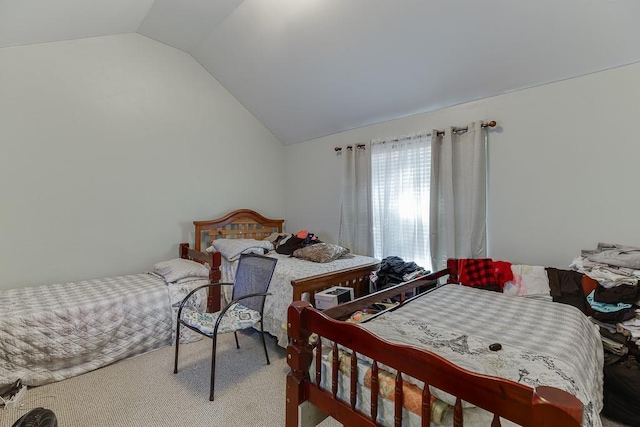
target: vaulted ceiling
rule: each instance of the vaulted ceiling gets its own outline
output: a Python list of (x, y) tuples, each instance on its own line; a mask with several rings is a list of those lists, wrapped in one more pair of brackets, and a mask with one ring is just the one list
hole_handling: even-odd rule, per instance
[(389, 120), (640, 61), (640, 0), (483, 0), (46, 0), (0, 0), (0, 47), (136, 32), (190, 53), (284, 144), (291, 144), (366, 125)]

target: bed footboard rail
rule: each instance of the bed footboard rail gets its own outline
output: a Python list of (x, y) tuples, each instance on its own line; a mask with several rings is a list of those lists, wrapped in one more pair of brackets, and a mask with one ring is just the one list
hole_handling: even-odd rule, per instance
[[(298, 301), (291, 304), (288, 310), (288, 331), (291, 339), (287, 351), (287, 359), (290, 369), (287, 379), (286, 402), (286, 426), (293, 427), (300, 425), (299, 408), (306, 401), (345, 425), (375, 426), (378, 403), (378, 368), (384, 365), (397, 371), (395, 375), (394, 426), (401, 426), (403, 421), (403, 373), (425, 383), (422, 392), (422, 426), (428, 426), (431, 418), (431, 398), (429, 385), (455, 396), (455, 404), (453, 408), (454, 426), (463, 426), (462, 400), (495, 414), (491, 427), (500, 426), (499, 416), (526, 427), (565, 427), (581, 425), (583, 405), (575, 396), (554, 387), (540, 387), (536, 389), (505, 379), (474, 373), (459, 367), (433, 353), (410, 346), (390, 343), (353, 324), (337, 321), (316, 310), (307, 302)], [(355, 408), (357, 400), (355, 382), (356, 365), (363, 362), (356, 355), (372, 359), (370, 416)], [(338, 376), (344, 359), (338, 359), (338, 344), (343, 355), (347, 354), (351, 364), (351, 380), (350, 394), (339, 398), (338, 393)], [(322, 377), (321, 360), (325, 345), (332, 349), (331, 367), (326, 379)], [(311, 381), (310, 368), (315, 355), (316, 363), (312, 370), (315, 381)], [(311, 343), (310, 336), (317, 333), (317, 338)], [(323, 381), (327, 386), (327, 390), (322, 387)]]
[(293, 301), (301, 301), (304, 293), (309, 293), (311, 303), (315, 304), (314, 297), (315, 293), (335, 286), (349, 287), (354, 289), (354, 296), (356, 298), (369, 293), (369, 278), (372, 272), (378, 267), (379, 263), (371, 263), (360, 266), (325, 274), (307, 277), (300, 279), (290, 281), (293, 288)]

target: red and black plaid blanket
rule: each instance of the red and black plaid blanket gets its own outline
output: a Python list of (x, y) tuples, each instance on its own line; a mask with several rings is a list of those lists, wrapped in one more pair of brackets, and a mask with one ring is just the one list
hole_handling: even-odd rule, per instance
[(459, 283), (467, 286), (480, 287), (494, 287), (502, 289), (505, 283), (513, 279), (513, 275), (511, 269), (511, 264), (504, 261), (494, 261), (489, 258), (481, 258), (477, 259), (458, 259), (458, 277)]

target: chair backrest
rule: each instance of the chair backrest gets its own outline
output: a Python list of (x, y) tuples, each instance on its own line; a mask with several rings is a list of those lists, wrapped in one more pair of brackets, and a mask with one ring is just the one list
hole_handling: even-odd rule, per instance
[[(238, 298), (245, 295), (256, 293), (262, 293), (267, 291), (276, 265), (277, 259), (253, 254), (242, 254), (239, 260), (233, 287), (232, 299)], [(264, 297), (257, 297), (255, 298), (249, 298), (239, 301), (243, 306), (261, 312), (264, 304)]]

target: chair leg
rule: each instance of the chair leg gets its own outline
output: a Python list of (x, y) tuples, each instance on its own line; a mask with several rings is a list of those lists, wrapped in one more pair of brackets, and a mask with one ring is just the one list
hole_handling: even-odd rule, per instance
[(176, 327), (176, 338), (175, 349), (174, 370), (174, 374), (177, 374), (178, 370), (178, 357), (179, 351), (180, 331), (180, 322), (178, 319)]
[(209, 400), (214, 402), (214, 395), (215, 375), (216, 353), (216, 342), (217, 334), (214, 334), (212, 338), (213, 343), (212, 347), (212, 351), (211, 374), (210, 392), (210, 396)]
[(238, 338), (237, 331), (234, 331), (234, 333), (237, 349), (241, 348), (239, 347), (239, 343)]
[(267, 350), (264, 336), (264, 332), (262, 318), (261, 321), (261, 338), (263, 346), (265, 352), (265, 356), (267, 361), (267, 365), (270, 365), (270, 362)]

